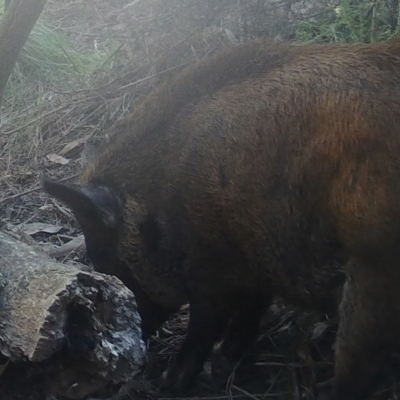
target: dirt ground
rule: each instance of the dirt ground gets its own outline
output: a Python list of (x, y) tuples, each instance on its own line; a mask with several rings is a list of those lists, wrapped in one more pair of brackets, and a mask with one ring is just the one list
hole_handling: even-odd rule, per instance
[[(60, 203), (47, 197), (39, 188), (39, 178), (42, 173), (55, 178), (74, 178), (81, 168), (81, 152), (85, 142), (92, 143), (107, 140), (107, 134), (160, 79), (164, 79), (174, 69), (202, 55), (211, 53), (220, 47), (244, 37), (246, 8), (232, 7), (224, 0), (217, 5), (211, 1), (197, 2), (182, 0), (156, 1), (98, 0), (87, 2), (78, 0), (60, 1), (50, 1), (43, 16), (55, 25), (80, 49), (91, 52), (111, 37), (124, 43), (118, 55), (120, 63), (114, 75), (93, 88), (65, 93), (49, 92), (50, 101), (22, 111), (20, 116), (25, 122), (15, 127), (12, 121), (3, 121), (0, 143), (0, 229), (17, 238), (50, 253), (82, 233), (70, 211)], [(225, 388), (215, 388), (209, 377), (210, 362), (187, 398), (224, 399), (313, 399), (317, 384), (333, 377), (333, 344), (337, 323), (325, 317), (297, 310), (278, 299), (267, 314), (263, 326), (263, 334), (253, 350), (231, 377)], [(183, 339), (188, 318), (188, 311), (186, 307), (166, 324), (149, 342), (149, 362), (145, 371), (122, 388), (111, 388), (100, 394), (95, 399), (133, 399), (166, 398), (159, 394), (149, 377), (157, 377), (170, 363)], [(38, 366), (38, 376), (24, 376), (21, 371), (21, 382), (14, 382), (15, 398), (38, 400), (44, 394), (33, 394), (27, 383), (36, 381), (41, 372)], [(397, 374), (393, 371), (393, 377), (388, 377), (388, 385), (374, 399), (398, 399)], [(63, 262), (89, 262), (82, 247), (78, 247), (56, 257)], [(59, 228), (55, 234), (52, 230), (55, 226)], [(43, 224), (35, 227), (33, 223)]]

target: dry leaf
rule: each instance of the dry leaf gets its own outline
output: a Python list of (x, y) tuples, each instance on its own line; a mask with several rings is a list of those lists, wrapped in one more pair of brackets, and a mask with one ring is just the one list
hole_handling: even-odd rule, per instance
[(77, 139), (71, 142), (64, 146), (62, 150), (58, 153), (61, 155), (65, 155), (66, 154), (76, 147), (83, 143), (85, 143), (88, 138), (88, 136), (85, 136), (87, 137)]
[(329, 324), (325, 322), (320, 322), (316, 324), (313, 330), (312, 336), (312, 340), (314, 340), (318, 338), (329, 328)]
[(59, 164), (64, 165), (69, 163), (69, 160), (61, 156), (54, 153), (51, 153), (46, 156), (49, 161)]
[(24, 223), (17, 226), (19, 230), (28, 235), (33, 235), (37, 233), (42, 232), (53, 234), (57, 233), (64, 227), (60, 226), (57, 226), (52, 224), (40, 223), (28, 223), (24, 224)]
[(40, 207), (39, 206), (39, 210), (44, 211), (50, 211), (48, 210), (52, 211), (54, 209), (54, 205), (52, 204), (46, 204), (44, 205)]
[(232, 43), (236, 43), (237, 41), (237, 40), (234, 34), (231, 30), (225, 28), (224, 30), (227, 37)]

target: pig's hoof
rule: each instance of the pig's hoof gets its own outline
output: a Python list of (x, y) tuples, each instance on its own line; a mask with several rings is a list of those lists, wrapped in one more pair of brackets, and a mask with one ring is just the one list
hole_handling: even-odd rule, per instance
[(166, 372), (161, 387), (161, 391), (173, 394), (180, 394), (187, 393), (192, 386), (194, 378), (193, 374), (188, 374), (188, 372), (182, 368), (177, 367), (176, 365), (172, 365)]
[(220, 351), (214, 353), (212, 357), (211, 370), (211, 374), (213, 385), (216, 387), (221, 388), (225, 386), (232, 374), (234, 369), (234, 366), (222, 352)]

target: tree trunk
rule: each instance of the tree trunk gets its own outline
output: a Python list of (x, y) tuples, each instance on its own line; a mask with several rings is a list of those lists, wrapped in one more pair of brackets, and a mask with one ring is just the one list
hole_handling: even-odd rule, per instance
[(21, 51), (47, 0), (11, 0), (6, 6), (5, 12), (0, 24), (0, 107), (5, 87), (11, 73)]
[(0, 232), (0, 320), (0, 351), (3, 356), (4, 371), (0, 377), (0, 399), (45, 399), (60, 395), (72, 399), (81, 399), (111, 384), (125, 383), (133, 377), (144, 361), (145, 347), (141, 339), (140, 318), (137, 312), (134, 295), (115, 277), (87, 271), (76, 266), (57, 263), (46, 255)]

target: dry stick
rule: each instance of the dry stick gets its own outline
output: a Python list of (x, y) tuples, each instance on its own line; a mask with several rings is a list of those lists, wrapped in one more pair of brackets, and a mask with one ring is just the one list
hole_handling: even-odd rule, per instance
[(18, 132), (31, 125), (37, 121), (48, 116), (53, 114), (69, 106), (70, 105), (64, 105), (49, 112), (43, 115), (41, 115), (30, 121), (21, 127), (15, 129), (7, 132), (4, 132), (1, 134), (8, 135)]
[(232, 389), (234, 389), (240, 393), (254, 400), (261, 400), (257, 396), (252, 394), (241, 388), (235, 385), (232, 385)]
[[(124, 73), (124, 74), (113, 79), (109, 82), (94, 88), (84, 89), (79, 89), (71, 91), (64, 91), (66, 92), (53, 90), (54, 93), (61, 95), (71, 95), (71, 93), (76, 94), (82, 93), (93, 92), (106, 89), (106, 88), (111, 86), (118, 82), (119, 80), (122, 81), (128, 76), (132, 76), (140, 72), (140, 70), (149, 65), (147, 64), (146, 64), (142, 67), (140, 67), (135, 70)], [(108, 92), (105, 93), (109, 93), (109, 90)]]
[[(24, 129), (39, 120), (66, 108), (70, 106), (70, 104), (68, 104), (51, 111), (34, 119), (21, 127), (15, 129), (7, 132), (3, 132), (2, 134), (7, 135), (13, 134)], [(134, 86), (173, 70), (179, 68), (188, 64), (188, 62), (170, 68), (153, 75), (144, 78), (123, 86), (118, 89), (119, 90)], [(98, 98), (113, 92), (115, 90), (96, 95), (91, 97), (78, 100), (73, 103), (74, 105), (89, 101)]]
[[(41, 186), (37, 186), (37, 187), (18, 193), (4, 198), (0, 199), (0, 204), (6, 203), (7, 201), (12, 200), (14, 199), (41, 189)], [(64, 178), (63, 178), (59, 180), (60, 182), (65, 181), (76, 177), (80, 174), (78, 173), (77, 173)]]
[(226, 384), (226, 394), (228, 399), (231, 400), (233, 399), (233, 395), (232, 390), (233, 384), (235, 377), (236, 367), (235, 367), (230, 375)]
[(282, 374), (283, 368), (281, 368), (277, 374), (272, 378), (272, 381), (268, 389), (263, 398), (263, 399), (265, 398), (269, 395), (273, 388), (276, 384), (277, 383), (280, 376)]
[(190, 63), (191, 62), (186, 62), (173, 67), (167, 69), (160, 72), (160, 73), (146, 77), (137, 81), (125, 85), (119, 88), (119, 90), (128, 88), (129, 87), (139, 84), (153, 78), (163, 74), (179, 68), (184, 66)]
[(295, 369), (293, 368), (291, 368), (291, 372), (293, 384), (293, 388), (294, 394), (293, 392), (294, 398), (294, 400), (300, 400), (299, 384), (298, 381)]
[(179, 350), (180, 346), (176, 345), (172, 344), (174, 343), (169, 343), (168, 341), (161, 339), (157, 337), (153, 337), (153, 339), (154, 341), (159, 343), (164, 346), (169, 348), (170, 350), (177, 351)]
[(92, 115), (96, 115), (94, 114), (103, 107), (103, 104), (100, 104), (98, 107), (79, 121), (75, 123), (63, 132), (63, 136), (65, 136), (80, 125), (84, 125), (82, 124), (87, 121)]

